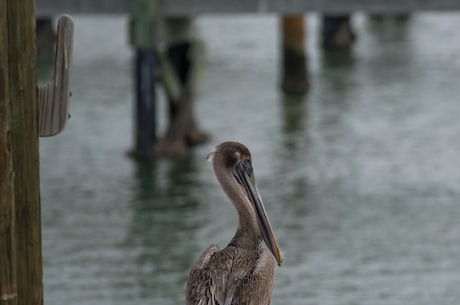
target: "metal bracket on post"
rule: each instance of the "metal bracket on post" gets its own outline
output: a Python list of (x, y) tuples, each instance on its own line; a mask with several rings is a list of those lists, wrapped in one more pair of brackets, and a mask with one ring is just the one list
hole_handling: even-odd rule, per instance
[(39, 86), (38, 91), (39, 133), (40, 137), (46, 137), (55, 135), (61, 132), (64, 128), (69, 117), (68, 108), (68, 104), (71, 93), (70, 90), (70, 76), (72, 60), (74, 24), (70, 16), (65, 15), (60, 17), (58, 22), (55, 59), (54, 66), (54, 74), (53, 79), (43, 86)]

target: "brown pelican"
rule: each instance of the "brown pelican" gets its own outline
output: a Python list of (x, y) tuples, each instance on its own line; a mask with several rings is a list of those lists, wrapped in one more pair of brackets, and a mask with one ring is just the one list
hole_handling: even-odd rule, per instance
[[(255, 181), (249, 150), (243, 144), (236, 142), (224, 142), (219, 145), (208, 155), (208, 159), (212, 164), (215, 175), (222, 188), (233, 204), (238, 213), (238, 225), (235, 235), (226, 247), (221, 251), (218, 245), (214, 244), (204, 251), (190, 273), (186, 289), (186, 305), (269, 305), (274, 284), (274, 275), (275, 271), (274, 258), (280, 267), (284, 261), (271, 227)], [(266, 247), (262, 244), (264, 240)]]

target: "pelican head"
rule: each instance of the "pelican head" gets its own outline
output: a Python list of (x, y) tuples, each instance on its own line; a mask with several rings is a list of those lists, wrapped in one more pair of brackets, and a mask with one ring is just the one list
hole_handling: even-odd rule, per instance
[[(255, 229), (257, 236), (261, 237), (276, 260), (280, 267), (283, 263), (283, 258), (276, 239), (272, 229), (262, 200), (256, 183), (251, 159), (251, 155), (247, 147), (240, 143), (236, 142), (223, 142), (217, 146), (208, 155), (208, 160), (212, 163), (214, 170), (216, 176), (223, 189), (230, 199), (238, 212), (240, 224), (239, 225), (240, 229), (248, 234)], [(248, 223), (254, 225), (247, 225)]]

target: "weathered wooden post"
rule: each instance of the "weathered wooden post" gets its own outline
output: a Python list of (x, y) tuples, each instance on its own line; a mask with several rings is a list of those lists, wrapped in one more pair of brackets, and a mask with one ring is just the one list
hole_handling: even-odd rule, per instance
[(189, 16), (183, 16), (181, 17), (170, 17), (164, 18), (163, 22), (167, 47), (166, 52), (161, 52), (160, 56), (162, 83), (168, 98), (169, 122), (165, 135), (158, 143), (155, 150), (155, 154), (171, 157), (181, 157), (185, 155), (188, 147), (206, 142), (209, 137), (207, 133), (199, 129), (194, 113), (194, 105), (198, 83), (199, 76), (202, 68), (203, 53), (203, 46), (196, 33), (194, 18)]
[(282, 43), (281, 50), (282, 55), (281, 72), (281, 87), (284, 93), (288, 94), (299, 95), (305, 94), (309, 87), (309, 83), (307, 69), (307, 57), (305, 47), (305, 17), (301, 15), (297, 16), (283, 16), (281, 19), (281, 39)]
[(38, 121), (39, 115), (44, 123), (40, 130), (45, 136), (54, 135), (62, 130), (68, 117), (66, 104), (69, 96), (69, 78), (72, 54), (73, 22), (69, 16), (62, 17), (59, 22), (55, 75), (51, 83), (42, 87), (37, 90), (37, 63), (34, 0), (20, 0), (14, 1), (0, 0), (0, 76), (0, 305), (43, 305), (43, 288), (41, 236), (41, 220), (39, 180), (39, 152), (38, 148), (39, 126)]
[(6, 4), (7, 0), (0, 0), (0, 41), (5, 42), (0, 45), (0, 305), (17, 305), (17, 299), (16, 257), (16, 240), (14, 200), (14, 177), (11, 136), (10, 110), (9, 89), (10, 85), (9, 81), (8, 66), (9, 65), (7, 44), (8, 40), (7, 23), (7, 9)]
[(131, 154), (135, 158), (139, 159), (150, 158), (152, 154), (153, 147), (156, 141), (156, 90), (155, 86), (156, 76), (155, 40), (156, 20), (156, 0), (137, 0), (133, 2), (133, 9), (130, 18), (130, 41), (135, 49), (135, 67), (134, 76), (136, 96), (135, 117), (135, 146)]
[(6, 12), (8, 39), (1, 42), (1, 48), (7, 48), (8, 56), (8, 93), (11, 110), (10, 115), (11, 144), (13, 160), (14, 178), (15, 225), (16, 237), (17, 305), (43, 304), (42, 267), (41, 231), (40, 199), (39, 194), (39, 162), (38, 139), (37, 81), (36, 77), (37, 71), (37, 61), (35, 39), (35, 0), (18, 0), (14, 1), (2, 0), (3, 5), (2, 13)]
[(325, 15), (327, 16), (323, 16), (322, 23), (322, 40), (321, 44), (324, 50), (346, 50), (351, 48), (356, 39), (356, 35), (355, 35), (351, 26), (351, 15), (343, 15), (331, 16)]

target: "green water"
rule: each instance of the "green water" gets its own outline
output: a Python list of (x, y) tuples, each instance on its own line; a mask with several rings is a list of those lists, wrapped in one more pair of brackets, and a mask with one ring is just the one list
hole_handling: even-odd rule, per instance
[[(72, 85), (71, 118), (64, 133), (54, 138), (41, 139), (41, 172), (45, 305), (183, 304), (185, 283), (189, 269), (202, 250), (212, 243), (226, 244), (235, 230), (236, 215), (217, 185), (205, 156), (212, 146), (224, 140), (237, 140), (247, 144), (253, 155), (256, 178), (285, 258), (285, 265), (278, 269), (272, 304), (355, 304), (454, 305), (460, 298), (460, 185), (460, 119), (460, 43), (458, 14), (423, 14), (414, 16), (407, 22), (373, 22), (358, 14), (353, 23), (359, 39), (351, 53), (327, 56), (318, 49), (318, 15), (309, 19), (309, 40), (311, 93), (303, 99), (285, 99), (278, 90), (278, 49), (277, 20), (275, 16), (211, 16), (198, 20), (208, 51), (207, 70), (197, 104), (197, 115), (201, 126), (214, 136), (210, 144), (196, 148), (182, 161), (158, 160), (149, 164), (136, 164), (124, 156), (132, 145), (132, 52), (127, 44), (126, 21), (123, 17), (75, 17), (76, 31)], [(161, 97), (158, 113), (165, 114), (164, 101)], [(159, 120), (164, 129), (164, 114)]]

